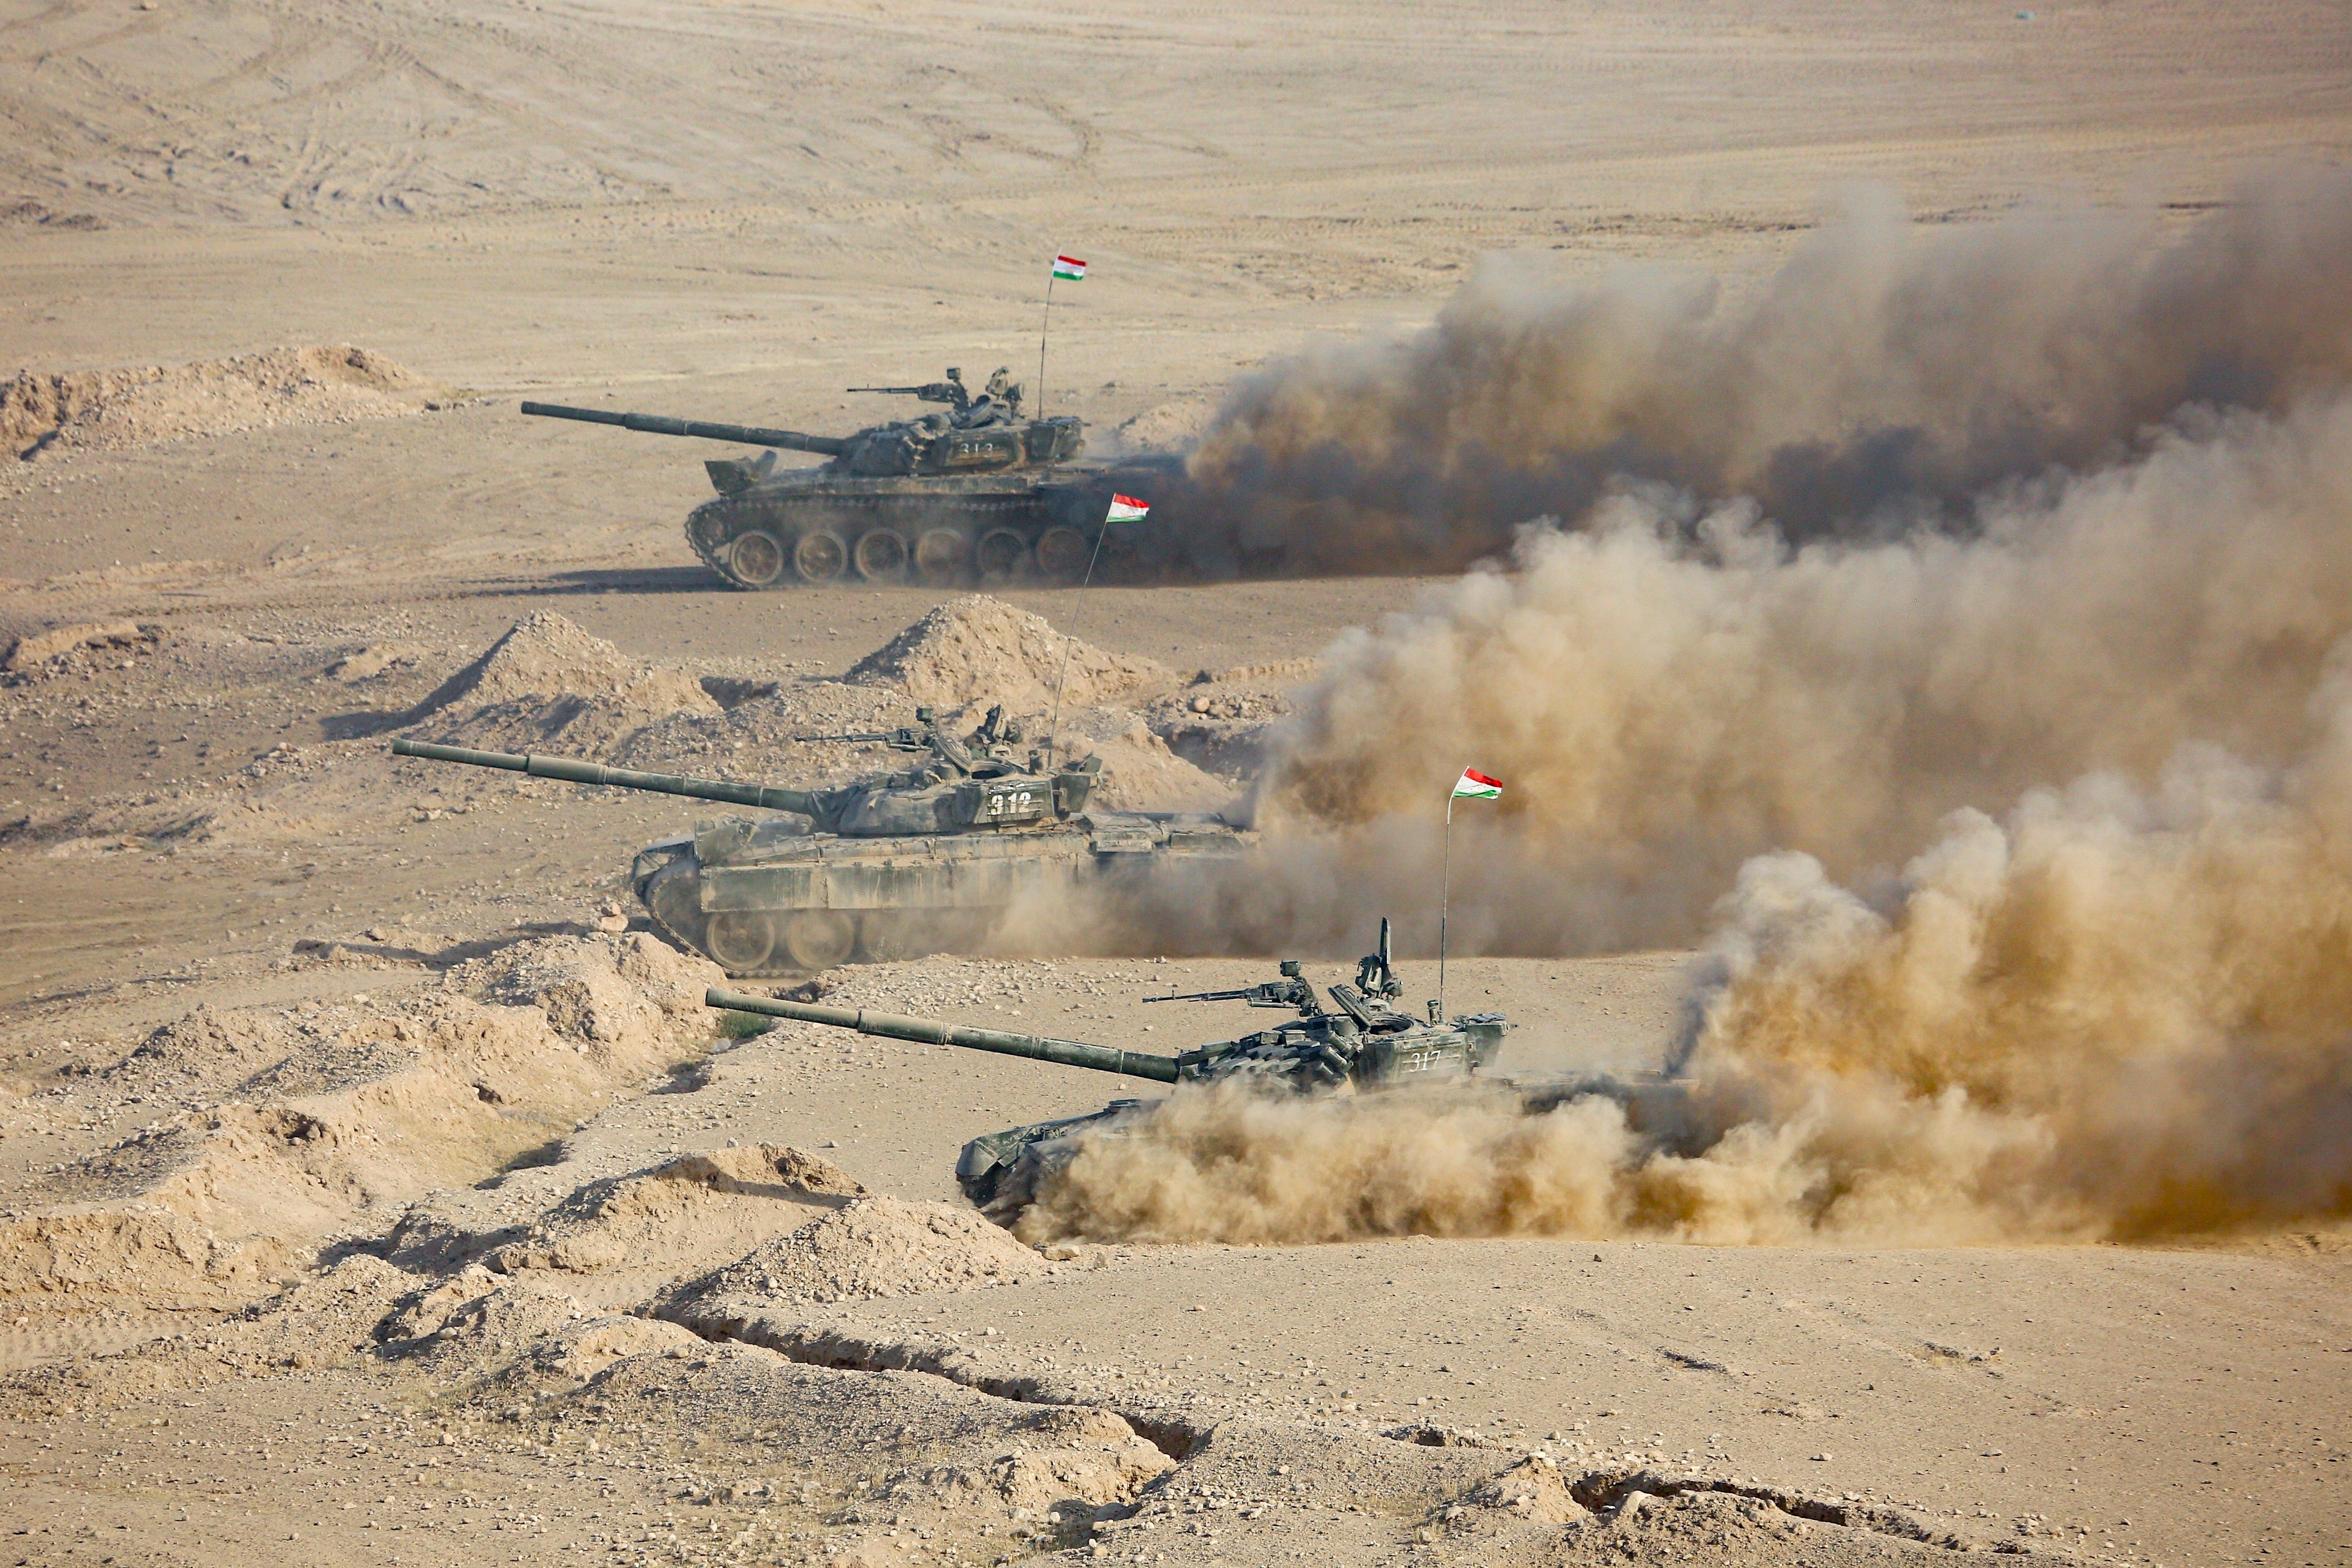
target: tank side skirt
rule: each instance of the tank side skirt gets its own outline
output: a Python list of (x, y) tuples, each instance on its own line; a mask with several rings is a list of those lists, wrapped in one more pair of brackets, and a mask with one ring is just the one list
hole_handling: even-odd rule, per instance
[(1076, 834), (1038, 835), (973, 843), (961, 839), (948, 839), (927, 853), (910, 856), (902, 842), (878, 841), (862, 856), (858, 841), (828, 842), (824, 858), (732, 867), (707, 867), (702, 872), (702, 905), (706, 910), (767, 910), (781, 913), (803, 908), (940, 910), (1000, 908), (1028, 891), (1047, 890), (1078, 873), (1085, 841)]

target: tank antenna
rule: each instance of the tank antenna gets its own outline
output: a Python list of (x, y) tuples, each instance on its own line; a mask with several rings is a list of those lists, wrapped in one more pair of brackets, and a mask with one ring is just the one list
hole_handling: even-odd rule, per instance
[(1051, 266), (1041, 322), (1040, 365), (1034, 418), (1043, 420), (1046, 413), (1046, 346), (1050, 325), (1050, 310), (1055, 281), (1066, 279), (1074, 281), (1083, 280), (1087, 272), (1087, 262), (1057, 252)]

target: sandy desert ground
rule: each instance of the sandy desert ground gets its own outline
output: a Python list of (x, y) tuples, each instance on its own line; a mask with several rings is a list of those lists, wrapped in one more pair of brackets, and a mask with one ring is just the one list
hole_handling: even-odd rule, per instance
[[(2343, 279), (2352, 25), (2342, 5), (1138, 5), (510, 0), (10, 0), (0, 19), (0, 1563), (1862, 1563), (2352, 1562), (2352, 1025), (2339, 707), (2352, 529), (2352, 301)], [(719, 970), (667, 944), (622, 897), (629, 851), (701, 814), (671, 800), (393, 761), (393, 734), (791, 783), (850, 773), (872, 754), (793, 736), (1006, 700), (1035, 722), (1055, 635), (1081, 643), (1074, 732), (1108, 759), (1117, 805), (1263, 810), (1264, 875), (1216, 899), (1083, 931), (1045, 921), (983, 954), (836, 969), (832, 999), (1160, 1050), (1251, 1027), (1240, 1007), (1144, 1007), (1147, 993), (1246, 984), (1286, 955), (1335, 980), (1393, 912), (1414, 997), (1429, 985), (1435, 803), (1464, 763), (1504, 773), (1507, 804), (1459, 836), (1452, 994), (1515, 1018), (1505, 1072), (1647, 1068), (1692, 1038), (1727, 1137), (1693, 1158), (1615, 1142), (1605, 1116), (1526, 1133), (1457, 1108), (1400, 1123), (1210, 1119), (1013, 1235), (975, 1216), (950, 1175), (963, 1140), (1121, 1093), (1108, 1079), (793, 1026), (735, 1034), (699, 1004)], [(1303, 495), (1301, 572), (1272, 579), (728, 592), (685, 549), (701, 447), (520, 418), (519, 396), (832, 431), (898, 411), (842, 387), (1034, 363), (1038, 289), (1056, 249), (1094, 265), (1056, 296), (1049, 395), (1109, 447), (1188, 448), (1235, 510)], [(1002, 654), (937, 663), (919, 690), (867, 656), (961, 626)], [(1451, 569), (1546, 510), (1573, 526), (1463, 584)], [(1827, 556), (1781, 554), (1740, 499), (1793, 536), (1833, 535)]]

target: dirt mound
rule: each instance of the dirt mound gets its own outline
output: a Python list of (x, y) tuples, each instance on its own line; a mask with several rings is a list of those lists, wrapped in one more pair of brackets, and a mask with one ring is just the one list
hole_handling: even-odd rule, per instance
[(1173, 753), (1202, 769), (1236, 781), (1253, 778), (1262, 763), (1273, 726), (1294, 711), (1291, 691), (1311, 680), (1320, 669), (1319, 660), (1301, 658), (1215, 671), (1201, 670), (1183, 688), (1154, 698), (1143, 710), (1149, 728)]
[(660, 711), (719, 712), (719, 705), (689, 677), (630, 659), (611, 643), (593, 636), (559, 614), (541, 611), (520, 620), (481, 656), (443, 683), (420, 704), (422, 711), (569, 699), (619, 701)]
[(17, 638), (0, 663), (0, 670), (14, 675), (37, 671), (62, 672), (77, 665), (87, 667), (103, 658), (120, 661), (130, 655), (150, 653), (160, 639), (159, 628), (129, 621), (72, 625)]
[(403, 717), (407, 724), (440, 718), (440, 738), (488, 748), (531, 748), (560, 741), (576, 749), (608, 744), (675, 713), (716, 717), (722, 710), (691, 676), (635, 660), (559, 614), (541, 611), (520, 620), (483, 654), (449, 678)]
[(977, 1505), (1014, 1510), (1013, 1519), (1050, 1515), (1056, 1506), (1074, 1500), (1095, 1506), (1127, 1503), (1146, 1484), (1175, 1468), (1175, 1463), (1114, 1413), (1098, 1409), (1048, 1409), (1030, 1418), (1020, 1430), (1026, 1441), (1006, 1448), (983, 1464), (936, 1465), (887, 1477), (877, 1495), (894, 1509), (940, 1508), (967, 1513)]
[(296, 1261), (292, 1250), (268, 1238), (228, 1242), (195, 1221), (163, 1211), (89, 1207), (11, 1220), (0, 1228), (0, 1255), (7, 1259), (0, 1274), (0, 1297), (20, 1310), (29, 1304), (74, 1304), (113, 1298), (133, 1300), (144, 1309), (224, 1308), (259, 1292)]
[(1233, 802), (1233, 783), (1213, 775), (1172, 750), (1143, 718), (1124, 708), (1102, 707), (1065, 711), (1060, 731), (1066, 753), (1099, 755), (1105, 766), (1089, 804), (1096, 809), (1138, 811), (1218, 811)]
[(683, 1287), (667, 1300), (666, 1311), (692, 1308), (703, 1313), (723, 1301), (752, 1310), (776, 1300), (823, 1302), (918, 1294), (1022, 1281), (1045, 1272), (1045, 1259), (970, 1209), (934, 1203), (909, 1203), (885, 1196), (861, 1197)]
[[(394, 1000), (302, 1009), (203, 1009), (155, 1030), (115, 1068), (76, 1080), (60, 1098), (59, 1113), (110, 1120), (173, 1087), (231, 1095), (156, 1122), (110, 1150), (61, 1169), (49, 1183), (47, 1211), (11, 1216), (0, 1236), (0, 1301), (88, 1306), (110, 1300), (215, 1306), (244, 1299), (319, 1243), (438, 1185), (466, 1185), (550, 1141), (620, 1084), (639, 1081), (709, 1035), (699, 994), (718, 972), (641, 934), (532, 940), (455, 968), (438, 983)], [(715, 1182), (746, 1177), (721, 1160), (701, 1174)], [(846, 1180), (810, 1161), (811, 1179)]]
[(23, 370), (0, 385), (0, 449), (25, 460), (49, 447), (115, 448), (283, 424), (340, 423), (414, 414), (448, 395), (446, 390), (366, 350), (347, 344), (289, 348), (177, 366), (148, 366), (60, 374)]
[(109, 226), (93, 214), (58, 212), (36, 200), (17, 199), (0, 205), (0, 225), (34, 226), (88, 231), (102, 229)]
[(415, 666), (429, 656), (427, 649), (414, 644), (394, 642), (365, 645), (331, 664), (324, 673), (345, 686), (375, 679), (390, 671)]
[(647, 1260), (676, 1273), (702, 1258), (739, 1258), (752, 1247), (808, 1222), (810, 1200), (864, 1196), (864, 1186), (831, 1163), (789, 1147), (761, 1145), (688, 1155), (646, 1172), (590, 1184), (528, 1227), (524, 1235), (491, 1248), (481, 1258), (486, 1267), (506, 1275), (534, 1269), (591, 1274)]
[(1215, 400), (1188, 396), (1161, 403), (1117, 425), (1111, 433), (1111, 450), (1123, 454), (1185, 452), (1196, 445), (1219, 409)]
[(1067, 658), (1066, 706), (1078, 707), (1112, 700), (1171, 683), (1173, 672), (1151, 660), (1111, 653), (1066, 637), (1043, 618), (985, 595), (972, 595), (940, 605), (847, 672), (844, 679), (856, 684), (901, 686), (915, 702), (946, 709), (1003, 702), (1010, 713), (1027, 715), (1049, 711)]

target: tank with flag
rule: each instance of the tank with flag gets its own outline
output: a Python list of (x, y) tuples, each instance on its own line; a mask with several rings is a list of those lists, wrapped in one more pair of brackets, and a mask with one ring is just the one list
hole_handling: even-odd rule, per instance
[[(686, 521), (686, 539), (700, 561), (738, 588), (770, 589), (808, 584), (915, 582), (941, 586), (1023, 581), (1078, 582), (1097, 562), (1112, 568), (1144, 552), (1146, 518), (1185, 485), (1181, 458), (1152, 456), (1104, 464), (1085, 460), (1085, 421), (1071, 415), (1034, 418), (1024, 411), (1024, 390), (1002, 368), (975, 394), (953, 367), (938, 382), (850, 389), (909, 396), (944, 408), (837, 436), (531, 402), (520, 405), (528, 415), (760, 448), (751, 455), (708, 459), (704, 467), (717, 495), (693, 509)], [(798, 452), (823, 459), (812, 466), (787, 466), (782, 458)]]
[[(1205, 1089), (1272, 1097), (1478, 1096), (1487, 1104), (1536, 1117), (1596, 1096), (1616, 1101), (1635, 1135), (1676, 1148), (1691, 1125), (1689, 1089), (1676, 1061), (1662, 1071), (1592, 1072), (1534, 1080), (1498, 1078), (1490, 1072), (1512, 1024), (1498, 1013), (1449, 1014), (1434, 1000), (1422, 1016), (1398, 1005), (1406, 989), (1392, 963), (1389, 921), (1381, 920), (1378, 949), (1360, 959), (1353, 980), (1318, 986), (1296, 960), (1282, 963), (1277, 979), (1241, 987), (1144, 997), (1145, 1002), (1235, 1002), (1290, 1015), (1274, 1024), (1171, 1055), (849, 1007), (709, 989), (707, 1006), (919, 1043), (989, 1053), (1171, 1086), (1177, 1093)], [(1147, 1135), (1160, 1102), (1122, 1098), (1099, 1110), (991, 1132), (966, 1143), (957, 1164), (957, 1180), (969, 1199), (991, 1217), (1010, 1226), (1082, 1149), (1098, 1141)]]

